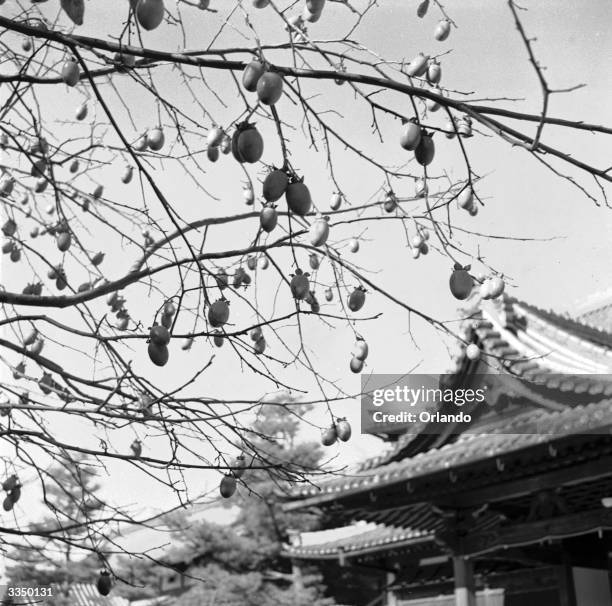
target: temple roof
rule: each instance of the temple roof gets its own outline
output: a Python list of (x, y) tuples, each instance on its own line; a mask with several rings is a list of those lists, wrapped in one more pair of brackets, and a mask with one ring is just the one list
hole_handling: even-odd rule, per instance
[(332, 501), (340, 494), (348, 494), (408, 480), (463, 465), (497, 457), (535, 445), (549, 442), (561, 437), (577, 434), (584, 434), (612, 426), (612, 400), (608, 399), (603, 401), (558, 411), (532, 410), (516, 416), (508, 425), (491, 429), (486, 433), (464, 433), (454, 442), (418, 454), (414, 456), (367, 469), (359, 468), (321, 484), (318, 488), (309, 484), (294, 487), (290, 494), (294, 500), (317, 496), (319, 501)]
[[(472, 309), (473, 313), (463, 324), (464, 335), (479, 343), (485, 354), (501, 360), (504, 366), (515, 374), (531, 380), (549, 374), (579, 375), (612, 373), (612, 334), (598, 329), (564, 315), (542, 309), (510, 297), (505, 296), (491, 304)], [(462, 350), (454, 361), (455, 369), (465, 360)]]
[(294, 487), (290, 498), (297, 499), (318, 496), (325, 500), (333, 500), (335, 494), (359, 492), (367, 488), (389, 484), (434, 473), (438, 471), (508, 453), (564, 436), (588, 432), (612, 424), (612, 377), (612, 334), (601, 331), (569, 317), (540, 309), (506, 295), (486, 306), (479, 301), (470, 301), (462, 327), (464, 341), (453, 358), (451, 373), (460, 374), (472, 363), (465, 356), (466, 343), (477, 342), (484, 354), (473, 371), (506, 373), (525, 381), (543, 386), (565, 402), (576, 400), (577, 405), (560, 406), (552, 410), (535, 406), (511, 419), (500, 417), (499, 424), (492, 423), (475, 431), (467, 429), (456, 441), (408, 455), (407, 450), (415, 438), (415, 433), (402, 435), (393, 448), (382, 454), (359, 463), (343, 477), (334, 478), (317, 488), (309, 484)]
[[(612, 426), (612, 334), (594, 324), (538, 308), (505, 295), (489, 304), (474, 299), (467, 302), (466, 317), (461, 327), (463, 342), (457, 347), (449, 373), (460, 381), (469, 381), (475, 374), (492, 374), (504, 394), (512, 391), (512, 382), (527, 383), (530, 389), (525, 406), (519, 407), (509, 416), (494, 406), (491, 413), (447, 441), (428, 441), (414, 431), (402, 435), (389, 451), (360, 463), (342, 477), (335, 477), (317, 487), (305, 484), (293, 488), (286, 506), (289, 510), (311, 505), (330, 504), (342, 497), (367, 493), (372, 500), (380, 487), (393, 492), (404, 483), (411, 486), (411, 481), (443, 472), (452, 474), (475, 464), (496, 465), (504, 454), (521, 456), (531, 448), (541, 444), (555, 452), (553, 443), (576, 435), (609, 433)], [(285, 550), (287, 557), (316, 559), (354, 557), (392, 549), (402, 549), (434, 542), (443, 517), (429, 503), (416, 503), (391, 515), (363, 515), (374, 522), (363, 522), (342, 528), (305, 534)], [(465, 354), (468, 343), (477, 343), (483, 353), (478, 361), (469, 360)], [(492, 511), (482, 515), (478, 527), (498, 523), (500, 518)]]
[(360, 523), (335, 529), (302, 533), (294, 544), (286, 545), (283, 552), (285, 556), (296, 558), (334, 559), (343, 554), (349, 556), (356, 556), (378, 551), (383, 547), (388, 548), (397, 548), (418, 543), (423, 543), (432, 541), (434, 537), (434, 532), (415, 529), (396, 528), (382, 524), (358, 522)]
[[(476, 342), (483, 352), (479, 369), (473, 368), (473, 372), (504, 372), (524, 380), (542, 385), (561, 394), (564, 400), (580, 393), (583, 399), (593, 395), (593, 401), (607, 395), (612, 397), (612, 334), (598, 329), (565, 315), (542, 309), (505, 295), (498, 300), (484, 303), (475, 298), (468, 301), (464, 311), (466, 317), (461, 326), (461, 335), (465, 342), (456, 346), (448, 373), (461, 373), (470, 363), (466, 356), (466, 343)], [(400, 436), (390, 449), (378, 456), (369, 458), (359, 464), (358, 470), (367, 470), (403, 457), (408, 446), (413, 442), (415, 435), (407, 433)]]

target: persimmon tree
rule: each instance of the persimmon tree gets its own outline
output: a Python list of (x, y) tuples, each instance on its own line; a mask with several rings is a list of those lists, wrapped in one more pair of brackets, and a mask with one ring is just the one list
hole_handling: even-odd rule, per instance
[[(278, 484), (316, 479), (323, 471), (298, 461), (279, 465), (261, 446), (270, 436), (252, 421), (266, 391), (309, 392), (302, 400), (323, 407), (329, 418), (323, 444), (350, 437), (350, 427), (334, 416), (334, 403), (352, 397), (316, 361), (309, 335), (313, 325), (350, 326), (356, 341), (345, 372), (362, 373), (369, 353), (360, 326), (379, 317), (368, 304), (373, 297), (385, 301), (410, 318), (458, 340), (452, 327), (384, 286), (359, 264), (367, 227), (382, 222), (397, 229), (395, 258), (407, 265), (429, 254), (448, 258), (451, 298), (495, 298), (504, 291), (503, 268), (488, 268), (486, 275), (474, 275), (466, 261), (478, 255), (466, 245), (464, 219), (486, 207), (478, 192), (481, 178), (470, 157), (474, 140), (487, 147), (493, 139), (523, 150), (526, 160), (543, 165), (588, 202), (607, 205), (606, 188), (612, 178), (609, 166), (593, 165), (580, 148), (563, 149), (549, 132), (608, 137), (612, 128), (550, 114), (550, 96), (573, 91), (553, 89), (539, 62), (519, 5), (507, 1), (508, 29), (515, 31), (533, 68), (540, 113), (519, 112), (509, 100), (474, 101), (472, 95), (444, 87), (443, 63), (458, 24), (438, 1), (407, 2), (400, 12), (412, 28), (431, 28), (431, 48), (398, 49), (397, 57), (383, 57), (359, 39), (365, 25), (386, 7), (372, 0), (116, 0), (112, 3), (77, 0), (21, 0), (1, 4), (0, 126), (3, 276), (0, 354), (3, 365), (2, 459), (5, 467), (3, 537), (61, 543), (98, 553), (102, 567), (119, 547), (113, 538), (117, 525), (147, 522), (109, 498), (70, 527), (30, 528), (22, 518), (29, 492), (59, 480), (47, 471), (54, 462), (68, 469), (88, 461), (101, 469), (114, 466), (150, 477), (176, 493), (177, 504), (186, 505), (198, 492), (188, 489), (185, 474), (200, 470), (219, 470), (222, 496), (231, 497), (238, 484), (249, 490), (242, 466), (265, 473)], [(219, 354), (231, 355), (240, 370), (227, 376), (225, 392), (210, 392), (226, 370)], [(373, 189), (361, 198), (350, 187), (358, 174), (367, 174)], [(436, 159), (441, 147), (454, 155), (454, 173)], [(234, 397), (239, 380), (253, 385), (250, 398)], [(337, 34), (319, 40), (316, 27), (325, 21)], [(276, 398), (276, 405), (291, 407), (293, 396)], [(365, 128), (350, 117), (367, 116)]]

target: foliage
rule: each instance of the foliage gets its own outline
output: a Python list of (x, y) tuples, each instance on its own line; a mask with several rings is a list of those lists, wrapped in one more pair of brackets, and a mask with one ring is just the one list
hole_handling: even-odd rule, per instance
[(320, 592), (313, 586), (299, 591), (290, 586), (288, 580), (281, 584), (273, 582), (266, 578), (266, 574), (259, 572), (245, 572), (241, 574), (236, 574), (216, 565), (212, 564), (195, 570), (192, 574), (203, 581), (177, 599), (176, 606), (195, 606), (199, 604), (217, 604), (221, 606), (288, 606), (292, 605), (303, 606), (310, 604), (314, 606), (325, 606), (333, 604), (333, 600), (321, 597)]

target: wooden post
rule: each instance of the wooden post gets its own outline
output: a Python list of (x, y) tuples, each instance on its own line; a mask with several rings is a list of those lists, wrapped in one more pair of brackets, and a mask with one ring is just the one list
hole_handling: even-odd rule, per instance
[(610, 590), (612, 596), (612, 552), (608, 552), (607, 555), (608, 575)]
[(453, 563), (455, 587), (455, 606), (476, 606), (476, 600), (472, 561), (464, 557), (456, 556), (453, 559)]
[(293, 587), (296, 597), (302, 595), (304, 588), (301, 568), (294, 559), (291, 562), (292, 567), (292, 571)]
[(571, 565), (566, 564), (558, 567), (559, 591), (559, 606), (577, 606), (577, 603), (573, 575), (573, 571)]
[(392, 572), (387, 572), (386, 577), (386, 584), (387, 588), (386, 591), (386, 606), (397, 606), (398, 602), (394, 591), (388, 588), (395, 582), (396, 574)]

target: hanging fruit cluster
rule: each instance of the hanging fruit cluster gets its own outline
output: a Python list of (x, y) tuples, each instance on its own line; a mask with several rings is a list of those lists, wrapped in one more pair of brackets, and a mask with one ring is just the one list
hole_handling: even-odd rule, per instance
[(164, 366), (168, 362), (169, 356), (168, 345), (171, 339), (170, 329), (173, 323), (176, 309), (171, 300), (164, 304), (161, 316), (161, 325), (155, 324), (150, 328), (148, 348), (148, 354), (151, 361), (157, 366)]
[(78, 63), (74, 59), (70, 58), (65, 61), (63, 65), (61, 73), (61, 77), (63, 81), (66, 85), (70, 87), (74, 87), (78, 83), (80, 79), (80, 71)]
[(472, 277), (469, 273), (470, 267), (469, 265), (464, 267), (457, 263), (455, 263), (449, 282), (451, 292), (456, 299), (463, 300), (467, 299), (471, 293), (474, 285), (474, 281)]
[(223, 476), (219, 487), (220, 495), (224, 498), (230, 498), (235, 494), (237, 487), (237, 480), (243, 477), (246, 470), (246, 461), (244, 455), (239, 455), (234, 461), (231, 466), (231, 470)]
[(362, 337), (358, 337), (356, 341), (354, 346), (353, 355), (350, 362), (350, 370), (354, 373), (360, 373), (363, 369), (364, 363), (368, 356), (369, 352), (369, 348), (367, 343)]
[(267, 68), (266, 64), (256, 60), (251, 62), (245, 67), (242, 77), (242, 82), (245, 89), (249, 92), (256, 92), (260, 103), (270, 106), (274, 105), (281, 99), (283, 91), (283, 80), (280, 74)]
[(285, 193), (285, 197), (290, 211), (299, 216), (305, 216), (311, 211), (312, 205), (312, 200), (310, 192), (307, 186), (304, 184), (303, 179), (300, 179), (294, 176), (288, 185)]
[(344, 418), (339, 419), (336, 422), (324, 430), (323, 431), (321, 437), (321, 443), (325, 446), (332, 446), (338, 439), (344, 442), (348, 441), (352, 434), (352, 429), (350, 423)]
[[(470, 266), (463, 267), (456, 262), (449, 281), (450, 290), (454, 297), (460, 300), (466, 300), (472, 293), (475, 285), (475, 281), (469, 273)], [(485, 300), (497, 298), (502, 295), (505, 289), (505, 283), (502, 277), (498, 276), (494, 276), (481, 279), (479, 291), (480, 298)]]
[(116, 326), (117, 330), (126, 330), (128, 326), (130, 317), (128, 312), (125, 306), (126, 300), (119, 295), (118, 291), (113, 291), (107, 296), (106, 301), (111, 310), (111, 312), (115, 314), (117, 319)]
[(130, 446), (130, 448), (132, 451), (133, 455), (137, 458), (139, 458), (142, 454), (142, 443), (139, 439), (135, 439)]
[(310, 290), (309, 273), (305, 273), (300, 269), (298, 267), (290, 282), (290, 287), (293, 297), (297, 300), (305, 300)]
[(103, 596), (108, 596), (112, 588), (112, 581), (110, 573), (108, 570), (104, 569), (100, 573), (96, 583), (97, 591)]
[(230, 309), (229, 306), (229, 302), (225, 299), (218, 299), (208, 308), (208, 321), (213, 328), (219, 328), (228, 322)]
[(229, 154), (232, 149), (232, 139), (224, 132), (222, 128), (218, 126), (214, 126), (208, 133), (207, 138), (207, 156), (209, 160), (214, 163), (218, 160), (220, 153)]
[[(329, 236), (330, 229), (329, 228), (329, 217), (324, 217), (318, 216), (311, 226), (309, 230), (310, 242), (312, 246), (320, 247), (325, 245)], [(312, 269), (318, 269), (318, 265)]]
[(427, 255), (429, 251), (428, 241), (430, 236), (429, 231), (427, 228), (417, 224), (416, 227), (416, 233), (410, 241), (413, 258), (417, 259), (422, 255)]
[(471, 216), (475, 216), (478, 212), (478, 207), (475, 201), (474, 192), (471, 186), (467, 185), (459, 194), (457, 197), (457, 204), (459, 208), (464, 210), (468, 212)]
[(163, 21), (165, 10), (163, 0), (130, 0), (131, 7), (135, 11), (138, 22), (142, 28), (148, 31), (151, 31), (157, 28)]
[(277, 225), (278, 221), (278, 214), (274, 205), (268, 204), (261, 209), (260, 216), (260, 224), (262, 229), (267, 233), (269, 233), (273, 231)]
[(325, 6), (326, 0), (306, 0), (302, 15), (303, 19), (308, 22), (313, 23), (317, 22), (320, 18), (322, 14), (323, 10)]
[(348, 308), (353, 312), (357, 312), (362, 308), (365, 303), (365, 298), (366, 290), (361, 286), (357, 286), (349, 295), (347, 301)]
[(243, 122), (238, 124), (232, 138), (231, 149), (233, 155), (236, 160), (241, 163), (255, 163), (259, 161), (263, 155), (264, 145), (263, 139), (261, 135), (254, 125), (248, 122)]
[(13, 474), (6, 479), (2, 484), (2, 489), (7, 493), (3, 503), (3, 507), (4, 511), (8, 512), (12, 510), (14, 506), (19, 500), (21, 496), (21, 485), (17, 476)]
[(289, 185), (289, 175), (283, 170), (272, 168), (264, 180), (262, 194), (267, 203), (272, 203), (278, 201), (286, 192)]

